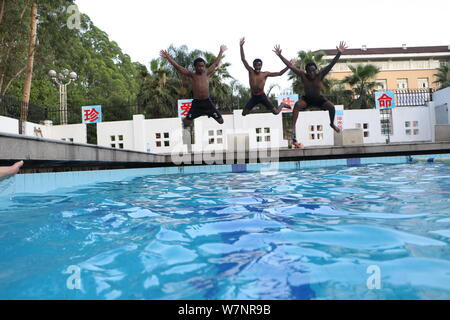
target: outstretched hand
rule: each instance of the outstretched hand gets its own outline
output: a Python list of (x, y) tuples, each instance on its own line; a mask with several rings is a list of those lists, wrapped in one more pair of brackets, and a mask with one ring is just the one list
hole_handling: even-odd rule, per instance
[(339, 52), (343, 53), (347, 48), (346, 43), (343, 41), (341, 41), (338, 47), (336, 47)]
[(275, 45), (273, 52), (275, 52), (277, 56), (280, 56), (282, 51), (280, 47), (280, 45)]
[(160, 52), (160, 56), (167, 59), (169, 55), (167, 51), (165, 50), (161, 50)]
[(227, 47), (225, 45), (221, 45), (220, 48), (220, 52), (222, 52), (222, 53), (227, 50)]
[(245, 37), (244, 37), (240, 39), (240, 46), (243, 46), (245, 43)]

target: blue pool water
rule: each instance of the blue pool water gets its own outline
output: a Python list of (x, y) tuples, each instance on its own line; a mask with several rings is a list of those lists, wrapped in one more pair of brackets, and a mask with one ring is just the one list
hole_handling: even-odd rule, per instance
[(245, 173), (144, 176), (129, 181), (100, 183), (69, 192), (38, 195), (16, 195), (0, 198), (0, 299), (450, 299), (450, 163), (418, 163), (411, 164), (321, 168), (279, 172), (275, 174)]

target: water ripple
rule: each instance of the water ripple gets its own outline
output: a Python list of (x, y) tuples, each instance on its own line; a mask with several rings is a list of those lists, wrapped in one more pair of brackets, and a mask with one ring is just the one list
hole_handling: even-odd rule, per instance
[[(276, 174), (252, 173), (173, 175), (142, 177), (120, 183), (102, 183), (61, 194), (33, 195), (17, 195), (0, 201), (0, 298), (9, 299), (352, 299), (450, 299), (450, 190), (450, 165), (442, 163), (426, 164), (413, 164), (323, 168), (280, 172)], [(81, 268), (82, 289), (69, 291), (66, 285), (69, 275), (65, 272), (70, 265)], [(380, 269), (381, 289), (368, 290), (369, 266)]]

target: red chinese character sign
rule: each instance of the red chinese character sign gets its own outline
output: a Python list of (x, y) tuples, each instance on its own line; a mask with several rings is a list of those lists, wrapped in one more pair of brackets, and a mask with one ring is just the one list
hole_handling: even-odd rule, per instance
[(336, 123), (337, 127), (343, 130), (344, 113), (344, 109), (343, 105), (336, 105), (335, 108), (336, 114), (335, 112), (336, 119)]
[(375, 96), (376, 108), (381, 110), (386, 109), (391, 109), (395, 108), (395, 104), (394, 93), (393, 91), (377, 91), (379, 92), (375, 92)]
[(102, 116), (101, 107), (102, 106), (99, 105), (95, 106), (83, 106), (82, 109), (82, 123), (89, 124), (102, 122)]
[(182, 100), (178, 100), (178, 116), (182, 118), (186, 117), (191, 107), (193, 99), (184, 99)]
[(292, 112), (295, 104), (298, 100), (298, 95), (296, 94), (291, 94), (287, 95), (281, 95), (277, 97), (277, 99), (280, 106), (283, 103), (288, 105), (292, 108), (284, 108), (283, 107), (282, 112)]

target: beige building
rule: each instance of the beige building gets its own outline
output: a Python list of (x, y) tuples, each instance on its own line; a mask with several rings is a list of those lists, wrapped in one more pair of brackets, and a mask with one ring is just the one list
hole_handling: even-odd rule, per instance
[[(428, 88), (437, 89), (438, 85), (433, 82), (437, 79), (434, 75), (439, 67), (450, 60), (450, 46), (408, 47), (404, 44), (402, 47), (382, 48), (368, 48), (365, 46), (359, 49), (347, 49), (333, 68), (329, 75), (330, 78), (341, 80), (347, 76), (352, 74), (348, 66), (350, 65), (355, 66), (359, 64), (373, 64), (380, 68), (380, 72), (377, 74), (376, 81), (380, 83), (380, 89), (386, 89), (390, 90), (401, 89), (411, 89)], [(331, 60), (337, 53), (337, 49), (327, 49), (325, 50), (317, 50), (325, 52), (325, 60)]]

